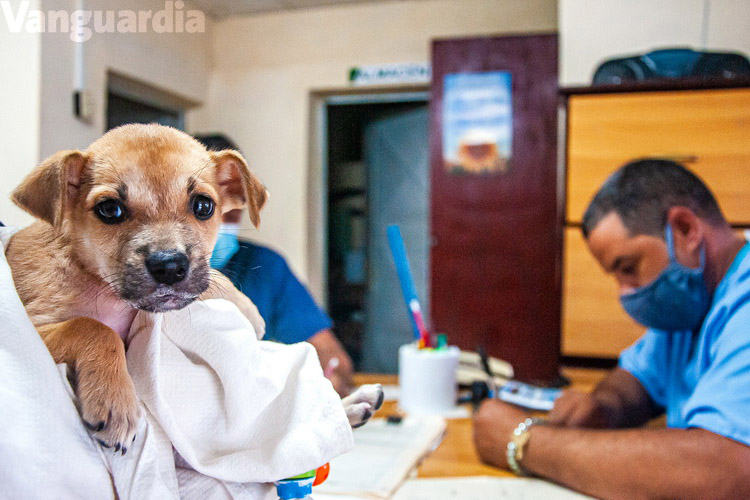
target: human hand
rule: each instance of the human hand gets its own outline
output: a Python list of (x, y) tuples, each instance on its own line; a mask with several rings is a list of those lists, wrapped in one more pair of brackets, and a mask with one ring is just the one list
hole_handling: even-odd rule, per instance
[(592, 393), (585, 393), (574, 390), (565, 390), (557, 399), (553, 408), (550, 412), (547, 419), (549, 424), (565, 427), (598, 428), (610, 428), (614, 427), (611, 417), (605, 405)]
[(326, 329), (317, 333), (308, 340), (315, 348), (325, 375), (330, 380), (338, 394), (342, 397), (349, 395), (352, 391), (354, 386), (353, 381), (353, 374), (354, 370), (352, 361), (341, 344), (330, 329)]
[(353, 370), (349, 361), (349, 366), (343, 366), (340, 362), (338, 368), (337, 366), (328, 378), (341, 398), (348, 396), (353, 391), (354, 387), (352, 378), (353, 374)]
[(480, 458), (485, 463), (498, 467), (508, 469), (506, 457), (507, 446), (513, 431), (522, 421), (529, 417), (529, 413), (495, 399), (485, 399), (474, 415), (473, 422), (473, 439), (475, 447)]

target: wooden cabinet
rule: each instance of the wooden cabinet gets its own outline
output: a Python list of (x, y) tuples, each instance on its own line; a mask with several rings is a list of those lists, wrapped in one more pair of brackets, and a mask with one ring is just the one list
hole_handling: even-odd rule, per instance
[(669, 92), (659, 92), (571, 96), (568, 104), (569, 122), (567, 150), (567, 222), (579, 223), (587, 205), (600, 186), (617, 167), (635, 158), (647, 156), (667, 157), (683, 163), (705, 181), (714, 193), (728, 219), (737, 224), (750, 224), (750, 89), (722, 89)]
[(617, 288), (614, 278), (605, 274), (587, 248), (580, 229), (576, 227), (565, 228), (563, 253), (564, 257), (563, 292), (563, 324), (562, 351), (564, 355), (580, 357), (616, 358), (621, 351), (628, 346), (646, 330), (626, 314), (619, 303)]
[(563, 311), (562, 354), (566, 356), (614, 358), (643, 333), (644, 329), (629, 318), (619, 305), (615, 283), (612, 277), (606, 276), (586, 248), (580, 229), (582, 215), (595, 193), (611, 173), (630, 160), (650, 156), (668, 157), (684, 164), (703, 179), (714, 193), (727, 219), (737, 228), (750, 227), (750, 88), (741, 88), (569, 94), (567, 104), (565, 239), (563, 253)]

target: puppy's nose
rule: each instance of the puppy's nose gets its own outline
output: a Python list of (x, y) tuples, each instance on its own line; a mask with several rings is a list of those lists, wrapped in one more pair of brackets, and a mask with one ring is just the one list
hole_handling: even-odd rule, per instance
[(186, 277), (189, 266), (189, 262), (187, 257), (184, 253), (175, 251), (159, 251), (151, 254), (146, 258), (146, 268), (156, 282), (167, 285), (172, 285), (181, 281)]

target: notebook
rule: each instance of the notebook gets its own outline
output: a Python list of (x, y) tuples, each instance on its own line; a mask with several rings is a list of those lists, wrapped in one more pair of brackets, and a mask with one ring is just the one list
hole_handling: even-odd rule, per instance
[[(484, 370), (478, 353), (467, 351), (461, 351), (459, 357), (459, 365), (457, 371), (457, 382), (461, 385), (467, 386), (477, 380), (485, 381), (488, 377)], [(502, 385), (506, 383), (508, 379), (512, 379), (514, 374), (512, 366), (505, 361), (490, 356), (488, 362), (496, 385)]]
[(329, 495), (346, 495), (350, 497), (380, 499), (390, 498), (407, 477), (429, 453), (435, 449), (442, 440), (447, 425), (442, 417), (406, 417), (399, 424), (389, 423), (384, 419), (374, 419), (364, 426), (353, 431), (355, 444), (353, 450), (332, 460), (330, 464), (330, 475), (324, 483), (314, 489), (314, 498), (329, 498)]
[(393, 500), (487, 500), (499, 499), (508, 500), (582, 500), (592, 498), (549, 482), (537, 479), (505, 478), (482, 476), (472, 477), (440, 478), (430, 479), (413, 479), (406, 481), (393, 497)]

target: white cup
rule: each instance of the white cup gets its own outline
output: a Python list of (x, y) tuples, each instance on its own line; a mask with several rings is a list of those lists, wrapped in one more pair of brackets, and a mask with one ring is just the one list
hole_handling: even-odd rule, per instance
[(399, 406), (408, 413), (416, 415), (437, 415), (447, 413), (455, 408), (457, 395), (456, 371), (458, 366), (459, 356), (459, 349), (454, 346), (438, 349), (420, 349), (414, 344), (406, 344), (399, 347), (399, 383), (400, 387)]

